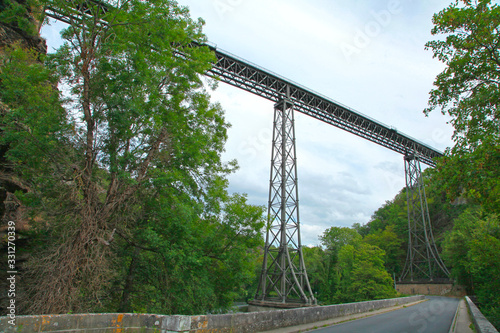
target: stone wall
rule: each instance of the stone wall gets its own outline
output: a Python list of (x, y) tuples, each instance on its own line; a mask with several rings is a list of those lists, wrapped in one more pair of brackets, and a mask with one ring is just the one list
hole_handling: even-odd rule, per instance
[(423, 284), (417, 283), (413, 284), (407, 283), (409, 284), (397, 284), (396, 289), (399, 293), (407, 295), (428, 295), (447, 296), (462, 297), (466, 295), (465, 287), (459, 286), (455, 286), (451, 284)]
[(285, 327), (311, 323), (348, 315), (373, 311), (379, 309), (411, 303), (424, 299), (424, 295), (401, 298), (344, 304), (312, 307), (266, 312), (239, 313), (220, 315), (184, 316), (170, 316), (139, 314), (85, 314), (63, 315), (19, 316), (16, 319), (16, 328), (9, 324), (10, 317), (0, 317), (0, 332), (85, 332), (90, 330), (94, 333), (123, 332), (142, 332), (146, 333), (153, 332), (225, 333), (234, 332), (248, 333), (265, 331)]

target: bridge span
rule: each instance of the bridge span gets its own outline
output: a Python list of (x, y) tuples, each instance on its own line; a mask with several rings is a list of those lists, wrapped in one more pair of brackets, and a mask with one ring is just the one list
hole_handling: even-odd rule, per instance
[(405, 134), (398, 132), (395, 128), (388, 126), (353, 109), (268, 70), (212, 45), (206, 44), (215, 53), (217, 60), (212, 69), (208, 71), (207, 75), (216, 78), (220, 81), (260, 96), (276, 103), (289, 98), (295, 110), (387, 148), (403, 155), (414, 153), (420, 157), (420, 161), (430, 166), (435, 167), (434, 158), (441, 157), (443, 153)]
[[(214, 52), (217, 59), (212, 68), (205, 74), (223, 82), (260, 96), (276, 103), (286, 99), (291, 101), (295, 110), (356, 135), (387, 148), (404, 155), (411, 153), (419, 156), (420, 161), (430, 166), (435, 166), (434, 158), (443, 156), (442, 152), (419, 141), (399, 131), (336, 101), (301, 85), (228, 52), (216, 47), (212, 42), (203, 45), (194, 42), (190, 45), (194, 47), (207, 46)], [(79, 12), (67, 13), (49, 6), (45, 10), (46, 15), (57, 20), (70, 24), (73, 19), (81, 15), (88, 16), (87, 12)], [(103, 3), (98, 3), (106, 12), (110, 6)], [(101, 19), (99, 23), (106, 25), (107, 23)], [(178, 55), (182, 56), (181, 49)]]

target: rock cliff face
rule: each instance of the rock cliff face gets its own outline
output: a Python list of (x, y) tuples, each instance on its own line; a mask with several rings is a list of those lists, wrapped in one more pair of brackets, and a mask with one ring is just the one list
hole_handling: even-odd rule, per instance
[[(12, 2), (24, 9), (24, 17), (25, 21), (30, 23), (32, 30), (30, 33), (20, 28), (17, 21), (11, 22), (4, 22), (0, 21), (0, 70), (5, 51), (7, 47), (17, 44), (24, 48), (34, 50), (39, 53), (45, 54), (47, 51), (46, 41), (39, 35), (39, 30), (41, 26), (42, 16), (41, 10), (35, 10), (27, 5), (26, 0), (0, 0), (0, 10), (5, 10), (11, 5), (8, 3)], [(9, 147), (8, 145), (0, 145), (0, 232), (4, 232), (7, 222), (11, 220), (16, 221), (16, 228), (20, 229), (28, 227), (22, 217), (23, 207), (14, 194), (17, 191), (26, 191), (27, 189), (15, 176), (6, 158)], [(0, 99), (0, 118), (9, 111), (7, 106)]]
[(35, 9), (31, 8), (27, 5), (26, 0), (0, 0), (0, 11), (5, 9), (9, 6), (8, 2), (12, 2), (24, 7), (24, 18), (33, 26), (33, 32), (38, 32), (38, 33), (30, 33), (21, 28), (16, 22), (4, 22), (0, 21), (0, 54), (2, 54), (5, 47), (18, 43), (26, 48), (34, 49), (38, 52), (45, 54), (47, 50), (47, 47), (44, 39), (38, 34), (43, 20), (43, 14), (42, 9)]
[[(16, 268), (20, 274), (24, 271), (24, 263), (27, 259), (26, 251), (29, 247), (30, 240), (24, 232), (29, 228), (26, 209), (15, 195), (16, 191), (26, 192), (30, 189), (16, 176), (6, 156), (9, 149), (9, 144), (0, 144), (0, 259), (3, 263), (7, 263), (7, 231), (8, 221), (14, 221), (16, 232)], [(0, 12), (5, 12), (16, 6), (24, 15), (11, 16), (6, 20), (0, 20), (0, 72), (4, 61), (6, 48), (17, 44), (24, 48), (33, 50), (44, 55), (47, 50), (45, 40), (38, 35), (42, 19), (42, 12), (34, 10), (28, 6), (26, 0), (0, 0)], [(7, 293), (1, 293), (0, 298), (0, 313), (7, 313), (6, 307), (8, 302)], [(0, 289), (8, 291), (6, 269), (0, 272)], [(9, 112), (9, 107), (0, 100), (0, 124), (5, 120), (4, 115)], [(29, 27), (31, 31), (26, 31), (19, 26), (20, 19)], [(0, 128), (0, 136), (3, 132)]]
[(32, 36), (28, 34), (23, 33), (23, 31), (14, 27), (4, 24), (0, 21), (0, 52), (3, 53), (3, 49), (7, 46), (12, 45), (16, 43), (20, 43), (23, 47), (36, 50), (41, 53), (46, 53), (47, 49), (46, 43), (44, 39), (39, 36)]

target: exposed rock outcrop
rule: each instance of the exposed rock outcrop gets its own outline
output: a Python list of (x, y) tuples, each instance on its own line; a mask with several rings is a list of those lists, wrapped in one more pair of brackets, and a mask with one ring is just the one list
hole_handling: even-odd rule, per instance
[[(41, 9), (35, 10), (27, 5), (26, 0), (12, 0), (13, 3), (24, 7), (24, 21), (29, 23), (30, 31), (20, 28), (17, 20), (12, 20), (12, 22), (4, 22), (0, 21), (0, 59), (4, 56), (6, 48), (17, 44), (26, 49), (31, 49), (40, 54), (46, 54), (47, 50), (46, 41), (39, 34), (41, 23), (43, 16)], [(0, 232), (9, 220), (17, 220), (19, 223), (15, 225), (19, 228), (26, 225), (22, 218), (23, 207), (15, 195), (16, 191), (26, 192), (29, 189), (16, 178), (6, 156), (9, 149), (9, 144), (4, 144), (0, 146)], [(0, 118), (8, 112), (8, 106), (0, 101)], [(9, 8), (9, 2), (5, 0), (0, 0), (0, 10), (5, 10)]]

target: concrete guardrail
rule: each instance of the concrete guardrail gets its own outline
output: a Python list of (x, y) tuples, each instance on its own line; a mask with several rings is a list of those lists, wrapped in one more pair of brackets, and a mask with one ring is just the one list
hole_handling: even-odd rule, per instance
[(95, 333), (122, 332), (142, 332), (146, 333), (159, 332), (176, 332), (213, 333), (239, 332), (244, 333), (267, 331), (283, 327), (293, 326), (312, 323), (353, 314), (362, 313), (423, 300), (423, 295), (391, 299), (324, 306), (309, 307), (294, 309), (259, 312), (225, 314), (221, 315), (207, 315), (193, 316), (137, 314), (76, 314), (56, 315), (16, 316), (16, 326), (10, 325), (11, 317), (0, 317), (0, 332), (91, 332)]
[(471, 315), (473, 323), (475, 327), (477, 333), (498, 333), (498, 331), (488, 320), (481, 312), (468, 296), (466, 296), (465, 299)]

